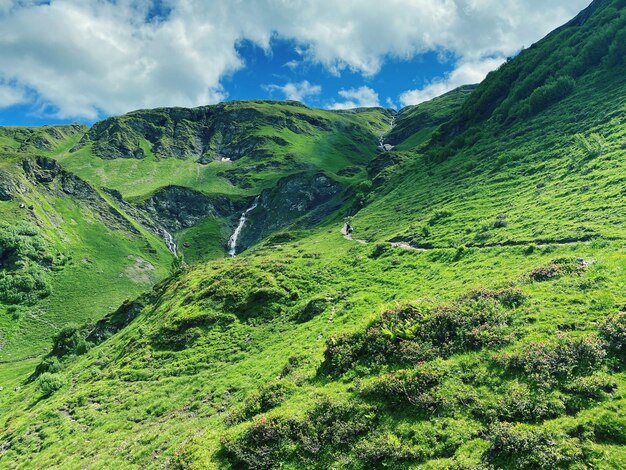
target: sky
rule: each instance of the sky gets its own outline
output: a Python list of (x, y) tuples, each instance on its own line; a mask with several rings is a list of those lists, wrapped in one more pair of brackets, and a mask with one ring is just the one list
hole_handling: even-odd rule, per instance
[(424, 102), (459, 86), (482, 81), (487, 73), (570, 19), (589, 4), (591, 0), (46, 0), (0, 0), (0, 125), (36, 125), (76, 122), (90, 123), (137, 109), (165, 106), (201, 106), (229, 100), (252, 99), (293, 99), (314, 107), (333, 109), (375, 106), (399, 108)]

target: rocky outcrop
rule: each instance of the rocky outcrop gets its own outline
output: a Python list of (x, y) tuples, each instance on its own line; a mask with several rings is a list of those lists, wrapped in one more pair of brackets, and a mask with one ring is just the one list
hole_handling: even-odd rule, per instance
[(326, 175), (321, 173), (314, 174), (300, 174), (282, 179), (274, 189), (262, 191), (256, 208), (249, 213), (247, 221), (241, 232), (238, 242), (238, 248), (239, 252), (279, 230), (289, 227), (306, 228), (318, 223), (331, 213), (340, 208), (345, 201), (345, 192), (343, 186)]
[(54, 160), (43, 157), (23, 160), (22, 165), (25, 177), (34, 183), (40, 186), (42, 190), (61, 197), (70, 197), (78, 204), (89, 209), (107, 226), (112, 229), (121, 229), (137, 234), (137, 229), (123, 215), (100, 196), (97, 191), (82, 179), (66, 171)]
[(266, 148), (268, 144), (284, 146), (289, 144), (285, 139), (274, 135), (264, 135), (262, 130), (266, 125), (276, 129), (288, 129), (295, 133), (308, 133), (314, 128), (331, 129), (330, 121), (303, 112), (307, 108), (297, 103), (289, 102), (269, 113), (262, 108), (269, 102), (234, 102), (196, 108), (166, 108), (136, 111), (120, 117), (112, 117), (95, 124), (74, 150), (91, 143), (95, 154), (104, 159), (129, 158), (145, 158), (150, 151), (157, 159), (169, 158), (192, 159), (205, 164), (214, 160), (225, 159), (235, 160), (245, 155), (254, 158), (260, 158), (272, 155)]
[(168, 230), (172, 232), (191, 227), (203, 219), (210, 216), (227, 217), (233, 215), (237, 210), (229, 198), (218, 196), (210, 197), (202, 193), (184, 187), (170, 186), (158, 191), (147, 200), (138, 205), (139, 209), (143, 211)]

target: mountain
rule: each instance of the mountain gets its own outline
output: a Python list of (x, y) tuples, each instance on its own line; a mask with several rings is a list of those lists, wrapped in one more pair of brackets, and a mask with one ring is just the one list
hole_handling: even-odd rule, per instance
[[(138, 111), (84, 128), (2, 129), (1, 214), (9, 223), (2, 227), (2, 281), (20, 287), (2, 300), (3, 361), (0, 368), (4, 381), (0, 401), (0, 465), (8, 467), (349, 468), (623, 468), (626, 464), (626, 312), (626, 229), (623, 222), (626, 157), (626, 2), (603, 0), (511, 60), (481, 83), (399, 112), (377, 108), (337, 112), (314, 110), (293, 102), (237, 102), (189, 110), (174, 108)], [(236, 232), (235, 257), (228, 256), (229, 240)]]

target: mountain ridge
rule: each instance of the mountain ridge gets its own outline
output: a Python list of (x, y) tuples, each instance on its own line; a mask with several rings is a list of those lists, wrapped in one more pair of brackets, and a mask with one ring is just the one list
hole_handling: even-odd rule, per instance
[[(179, 262), (151, 291), (98, 318), (98, 323), (61, 329), (29, 382), (20, 371), (10, 377), (19, 389), (0, 395), (0, 404), (13, 410), (2, 415), (0, 462), (22, 466), (77, 467), (278, 468), (621, 468), (626, 461), (624, 340), (626, 333), (624, 197), (626, 86), (619, 39), (626, 24), (624, 1), (596, 1), (582, 25), (558, 30), (506, 64), (475, 89), (461, 89), (437, 101), (405, 110), (405, 123), (397, 114), (375, 110), (334, 113), (296, 107), (321, 125), (303, 119), (290, 131), (291, 105), (275, 104), (255, 125), (260, 137), (281, 137), (288, 145), (264, 139), (256, 153), (226, 162), (161, 158), (137, 136), (144, 158), (101, 159), (86, 147), (70, 152), (78, 137), (54, 157), (61, 167), (99, 189), (109, 184), (130, 208), (147, 202), (164, 188), (185, 188), (179, 205), (167, 198), (153, 203), (165, 206), (175, 217), (210, 195), (229, 196), (231, 216), (200, 219), (176, 234), (183, 252), (217, 242), (220, 256), (200, 256), (187, 266)], [(116, 172), (126, 168), (157, 169), (155, 181), (136, 181), (132, 187), (111, 183)], [(242, 252), (227, 258), (224, 243), (247, 209)], [(213, 175), (230, 170), (239, 179), (232, 186), (212, 186)], [(188, 183), (212, 165), (219, 167), (205, 185)], [(162, 175), (178, 167), (192, 169), (179, 180)], [(561, 79), (559, 63), (569, 67), (574, 83)], [(381, 133), (391, 142), (392, 150), (377, 149)], [(601, 44), (599, 61), (586, 45)], [(389, 133), (391, 116), (397, 121)]]

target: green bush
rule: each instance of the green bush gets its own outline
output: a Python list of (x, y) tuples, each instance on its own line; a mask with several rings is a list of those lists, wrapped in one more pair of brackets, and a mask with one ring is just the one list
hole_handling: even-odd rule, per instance
[(570, 95), (574, 90), (575, 86), (575, 82), (573, 78), (568, 76), (562, 76), (558, 78), (550, 81), (544, 85), (535, 89), (529, 98), (530, 112), (537, 113), (543, 110)]
[(354, 450), (355, 456), (360, 465), (365, 468), (369, 467), (374, 468), (404, 468), (408, 463), (418, 461), (422, 459), (423, 455), (416, 455), (415, 451), (402, 443), (402, 441), (395, 435), (390, 432), (385, 434), (378, 434), (370, 437), (364, 438), (357, 443)]
[(230, 425), (248, 420), (254, 416), (268, 411), (280, 405), (293, 391), (293, 383), (282, 380), (277, 380), (261, 386), (258, 390), (246, 398), (240, 406), (227, 417), (226, 422)]
[(622, 407), (619, 412), (602, 411), (593, 415), (591, 419), (591, 424), (593, 437), (596, 442), (614, 444), (622, 446), (626, 445), (626, 416)]
[(43, 396), (45, 397), (49, 396), (61, 388), (65, 384), (61, 377), (57, 374), (53, 374), (49, 372), (43, 372), (39, 377), (37, 381), (37, 385)]
[(385, 312), (363, 332), (331, 337), (327, 342), (323, 363), (320, 370), (329, 373), (344, 373), (358, 361), (377, 367), (383, 364), (394, 363), (406, 364), (433, 359), (438, 356), (447, 357), (456, 352), (499, 346), (507, 341), (511, 317), (500, 301), (493, 298), (474, 298), (466, 296), (454, 304), (433, 307), (427, 304), (408, 304)]
[(626, 360), (626, 312), (618, 312), (607, 317), (600, 325), (600, 335), (607, 343), (609, 353), (614, 354), (622, 360)]
[(401, 370), (397, 372), (379, 377), (363, 386), (360, 392), (366, 397), (379, 399), (390, 406), (399, 405), (409, 405), (422, 412), (433, 412), (442, 402), (433, 390), (440, 385), (446, 374), (445, 370), (437, 365), (429, 363), (410, 370)]
[(536, 268), (529, 274), (530, 279), (537, 282), (542, 282), (560, 278), (565, 275), (577, 275), (582, 274), (585, 270), (585, 265), (572, 258), (557, 258), (547, 265)]
[(606, 355), (603, 342), (598, 336), (592, 334), (580, 337), (560, 335), (554, 340), (547, 342), (532, 342), (516, 352), (503, 354), (499, 359), (508, 369), (524, 374), (524, 377), (538, 385), (548, 387), (554, 386), (559, 382), (567, 382), (582, 376), (591, 375), (600, 367)]
[(369, 255), (370, 258), (375, 259), (379, 258), (381, 256), (390, 250), (390, 245), (386, 243), (377, 243), (374, 247)]
[(514, 421), (526, 421), (535, 422), (555, 418), (564, 414), (566, 408), (560, 393), (556, 392), (547, 392), (542, 389), (538, 389), (522, 382), (516, 381), (511, 381), (504, 386), (501, 391), (502, 394), (496, 396), (498, 401), (495, 406), (497, 416), (499, 420)]
[(50, 285), (44, 270), (54, 266), (55, 258), (50, 252), (50, 248), (35, 226), (24, 223), (13, 226), (0, 222), (0, 302), (8, 304), (32, 303), (50, 294)]
[(305, 306), (298, 312), (296, 319), (297, 323), (303, 323), (309, 321), (319, 315), (325, 311), (329, 304), (329, 300), (325, 297), (315, 297), (307, 302)]
[(58, 332), (53, 339), (53, 346), (51, 354), (61, 357), (73, 354), (77, 355), (84, 354), (89, 348), (90, 344), (86, 341), (83, 333), (77, 325), (67, 325)]
[(289, 462), (296, 468), (323, 467), (319, 459), (339, 456), (354, 443), (357, 438), (371, 431), (376, 421), (376, 416), (373, 408), (363, 404), (343, 402), (334, 402), (329, 399), (323, 399), (301, 418), (290, 418), (282, 416), (262, 416), (243, 429), (225, 436), (222, 440), (222, 451), (229, 464), (236, 468), (276, 468), (282, 464)]
[(498, 423), (491, 428), (489, 436), (490, 446), (485, 456), (488, 463), (498, 468), (527, 469), (551, 469), (569, 466), (581, 460), (582, 454), (578, 441), (568, 437), (563, 433), (523, 424)]

